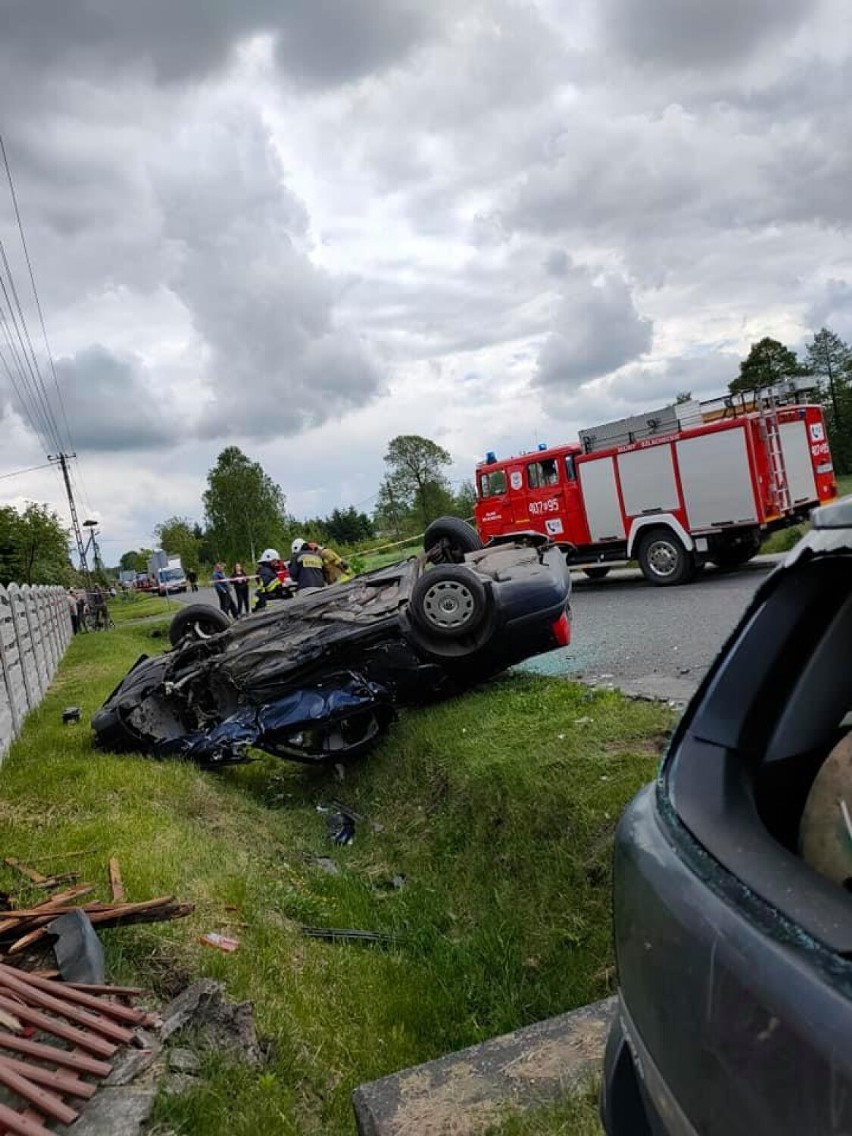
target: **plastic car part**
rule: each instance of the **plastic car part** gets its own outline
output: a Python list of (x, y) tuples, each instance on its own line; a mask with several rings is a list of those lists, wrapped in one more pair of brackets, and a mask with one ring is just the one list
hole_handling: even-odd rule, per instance
[(47, 930), (57, 938), (53, 947), (60, 973), (63, 981), (99, 985), (105, 983), (105, 962), (102, 944), (87, 914), (82, 910), (76, 910), (59, 916), (48, 924)]
[(245, 748), (253, 745), (272, 754), (310, 762), (356, 755), (376, 744), (378, 735), (388, 728), (394, 716), (389, 692), (354, 672), (330, 677), (321, 684), (294, 690), (278, 700), (259, 706), (244, 706), (213, 728), (195, 731), (164, 743), (157, 749), (161, 755), (174, 754), (212, 767), (246, 761)]

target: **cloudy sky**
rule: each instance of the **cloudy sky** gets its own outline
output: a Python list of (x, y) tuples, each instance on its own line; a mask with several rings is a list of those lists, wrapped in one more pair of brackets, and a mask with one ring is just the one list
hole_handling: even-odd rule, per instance
[[(824, 323), (851, 340), (852, 8), (845, 0), (320, 0), (0, 0), (0, 125), (14, 177), (73, 445), (83, 512), (101, 517), (106, 559), (150, 541), (154, 523), (176, 513), (200, 519), (205, 474), (224, 445), (238, 444), (281, 484), (297, 517), (355, 503), (371, 508), (389, 438), (419, 432), (437, 440), (453, 454), (452, 478), (465, 478), (486, 449), (517, 452), (541, 441), (573, 440), (578, 428), (664, 403), (683, 389), (712, 396), (729, 382), (752, 341), (769, 334), (797, 348)], [(44, 463), (44, 449), (0, 367), (0, 474)], [(49, 501), (67, 516), (58, 474), (50, 469), (0, 480), (0, 502)], [(26, 305), (28, 281), (7, 188), (0, 177), (0, 233)], [(30, 305), (27, 320), (37, 343), (38, 318)]]

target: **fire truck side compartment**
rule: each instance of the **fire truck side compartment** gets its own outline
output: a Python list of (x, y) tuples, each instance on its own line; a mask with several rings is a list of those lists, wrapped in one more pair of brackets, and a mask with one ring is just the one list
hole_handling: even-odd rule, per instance
[(745, 425), (684, 439), (675, 443), (689, 530), (702, 530), (724, 525), (758, 523), (759, 517), (753, 489), (745, 429)]
[(673, 465), (671, 444), (662, 444), (648, 448), (620, 454), (617, 459), (625, 512), (631, 518), (651, 513), (673, 511), (680, 507), (680, 503)]
[(591, 538), (593, 542), (625, 539), (625, 532), (615, 477), (614, 460), (610, 457), (578, 462), (578, 470), (584, 504)]
[(807, 424), (803, 419), (790, 422), (782, 423), (779, 428), (783, 456), (789, 491), (790, 502), (794, 505), (813, 500), (818, 497), (807, 433)]

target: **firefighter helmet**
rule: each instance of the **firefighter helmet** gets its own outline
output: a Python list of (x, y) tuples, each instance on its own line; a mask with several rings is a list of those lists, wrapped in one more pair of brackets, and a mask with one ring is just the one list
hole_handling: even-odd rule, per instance
[(291, 548), (293, 554), (295, 555), (299, 553), (305, 545), (306, 541), (301, 538), (297, 538), (293, 540)]
[(262, 553), (259, 559), (259, 563), (268, 563), (280, 560), (280, 557), (278, 551), (272, 548), (267, 548)]

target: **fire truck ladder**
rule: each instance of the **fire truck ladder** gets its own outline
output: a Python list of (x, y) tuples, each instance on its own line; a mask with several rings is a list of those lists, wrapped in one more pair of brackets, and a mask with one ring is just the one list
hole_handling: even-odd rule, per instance
[(770, 470), (770, 496), (776, 512), (780, 514), (785, 512), (790, 508), (791, 502), (789, 486), (781, 441), (776, 395), (773, 389), (769, 389), (763, 392), (756, 392), (759, 409), (759, 430), (766, 447)]

